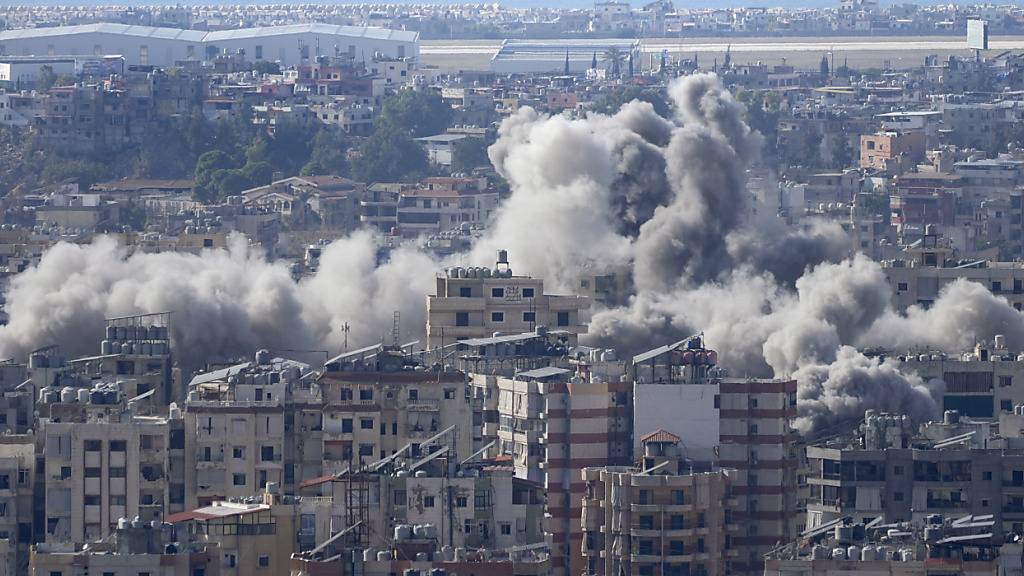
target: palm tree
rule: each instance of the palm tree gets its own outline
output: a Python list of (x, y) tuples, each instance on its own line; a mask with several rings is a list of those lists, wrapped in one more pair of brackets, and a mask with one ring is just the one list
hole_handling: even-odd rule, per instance
[(621, 66), (627, 56), (618, 47), (610, 46), (605, 51), (603, 54), (603, 61), (610, 63), (610, 71), (613, 76), (617, 76), (620, 74)]

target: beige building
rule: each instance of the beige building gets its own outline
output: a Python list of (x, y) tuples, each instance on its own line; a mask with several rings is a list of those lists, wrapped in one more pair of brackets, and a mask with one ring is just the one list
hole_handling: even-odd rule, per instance
[(459, 371), (407, 369), (418, 363), (400, 350), (378, 345), (344, 354), (328, 361), (317, 383), (323, 394), (322, 438), (323, 442), (323, 473), (329, 474), (358, 468), (389, 456), (408, 446), (418, 455), (420, 444), (440, 435), (451, 435), (455, 452), (464, 458), (472, 454), (472, 410), (467, 396), (466, 375)]
[(586, 485), (581, 520), (584, 532), (583, 553), (587, 564), (584, 575), (624, 575), (681, 576), (691, 574), (722, 576), (732, 573), (728, 562), (739, 554), (730, 541), (740, 526), (734, 523), (734, 509), (737, 503), (731, 492), (730, 472), (718, 471), (688, 473), (683, 461), (678, 437), (660, 429), (644, 437), (641, 467), (600, 467), (583, 469), (582, 477)]
[(560, 296), (544, 294), (543, 280), (524, 276), (513, 276), (505, 251), (499, 251), (496, 268), (449, 268), (444, 275), (437, 278), (435, 294), (427, 297), (427, 348), (432, 349), (455, 343), (460, 340), (491, 337), (496, 332), (515, 334), (533, 331), (539, 326), (569, 333), (571, 343), (575, 343), (577, 335), (587, 331), (581, 313), (587, 306), (586, 299), (576, 296)]
[(217, 576), (221, 574), (218, 563), (211, 561), (217, 555), (208, 551), (206, 546), (178, 540), (179, 534), (166, 524), (134, 523), (125, 521), (114, 530), (112, 537), (99, 541), (89, 542), (87, 546), (64, 543), (40, 543), (33, 547), (31, 554), (31, 568), (19, 573), (43, 576), (87, 576), (91, 575), (114, 576), (178, 576), (182, 575), (199, 576)]
[(45, 538), (47, 542), (86, 543), (111, 535), (119, 519), (139, 517), (148, 522), (183, 509), (185, 502), (185, 486), (183, 482), (186, 465), (181, 415), (172, 407), (169, 416), (146, 416), (137, 414), (138, 406), (128, 406), (122, 393), (112, 388), (72, 391), (59, 403), (49, 405), (49, 416), (41, 419), (41, 435), (44, 440)]
[(251, 496), (274, 482), (289, 492), (295, 482), (295, 474), (317, 476), (321, 474), (318, 446), (309, 437), (319, 426), (319, 397), (302, 378), (309, 373), (309, 366), (297, 361), (272, 357), (268, 351), (260, 350), (254, 360), (196, 376), (189, 384), (189, 395), (185, 405), (186, 451), (195, 465), (188, 468), (185, 478), (188, 489), (187, 508), (206, 506), (217, 500)]
[(289, 573), (290, 556), (297, 551), (297, 543), (294, 506), (287, 504), (279, 505), (265, 495), (265, 502), (247, 503), (232, 501), (217, 501), (211, 505), (169, 516), (166, 521), (174, 525), (179, 532), (187, 534), (187, 539), (199, 545), (205, 545), (210, 555), (210, 566), (216, 566), (219, 574), (225, 576), (246, 576), (260, 574), (275, 575)]

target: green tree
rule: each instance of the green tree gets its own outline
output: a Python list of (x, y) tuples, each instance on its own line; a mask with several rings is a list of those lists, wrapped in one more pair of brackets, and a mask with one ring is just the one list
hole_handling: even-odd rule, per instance
[(301, 169), (300, 174), (309, 176), (320, 175), (346, 175), (349, 169), (346, 154), (348, 145), (343, 130), (325, 127), (319, 130), (313, 141), (309, 160)]
[(252, 64), (252, 70), (262, 75), (268, 74), (271, 75), (277, 75), (281, 74), (280, 64), (276, 62), (266, 61), (258, 61)]
[(831, 150), (832, 163), (835, 168), (846, 168), (850, 167), (853, 161), (853, 152), (848, 138), (846, 134), (833, 135)]
[(442, 133), (449, 127), (455, 112), (436, 93), (410, 90), (402, 90), (384, 100), (381, 111), (380, 122), (392, 125), (406, 132), (415, 138), (434, 135)]
[(614, 78), (620, 75), (621, 67), (626, 58), (626, 54), (621, 50), (614, 46), (609, 46), (604, 52), (602, 57), (605, 62), (608, 63), (609, 71)]
[(823, 55), (819, 65), (819, 69), (821, 76), (828, 78), (830, 70), (829, 61), (827, 55)]
[(487, 153), (488, 145), (482, 138), (468, 137), (457, 141), (454, 146), (452, 162), (452, 170), (455, 172), (462, 172), (467, 173), (478, 167), (491, 165), (489, 157)]
[(243, 170), (235, 169), (227, 169), (213, 172), (211, 185), (216, 191), (215, 201), (221, 201), (228, 196), (236, 195), (245, 190), (253, 186), (253, 184), (246, 176)]
[(813, 168), (820, 166), (821, 162), (821, 147), (823, 138), (821, 133), (812, 128), (808, 128), (803, 143), (802, 151), (799, 163), (806, 167)]
[(107, 163), (93, 161), (85, 159), (64, 157), (58, 154), (47, 154), (45, 159), (41, 175), (43, 182), (56, 183), (70, 181), (77, 182), (80, 190), (84, 191), (89, 189), (94, 184), (112, 179), (115, 175), (111, 165)]
[(383, 124), (361, 145), (359, 157), (353, 164), (353, 174), (359, 180), (365, 182), (415, 181), (428, 171), (429, 166), (426, 152), (402, 130), (390, 124)]
[(194, 186), (195, 194), (202, 202), (211, 203), (218, 199), (220, 192), (220, 180), (215, 181), (215, 177), (223, 179), (223, 175), (218, 175), (222, 172), (233, 169), (236, 165), (235, 160), (226, 153), (220, 150), (212, 150), (199, 155), (194, 174)]
[(598, 99), (591, 108), (594, 112), (608, 115), (612, 115), (618, 112), (623, 105), (634, 100), (639, 100), (651, 103), (656, 113), (663, 117), (667, 118), (671, 116), (672, 112), (669, 104), (663, 96), (656, 90), (633, 86), (618, 88)]
[(58, 77), (51, 65), (44, 65), (40, 67), (38, 79), (36, 81), (36, 89), (41, 92), (44, 92), (50, 89), (56, 85)]
[(258, 162), (247, 162), (240, 172), (253, 187), (271, 184), (275, 170), (273, 166), (267, 162), (260, 161)]

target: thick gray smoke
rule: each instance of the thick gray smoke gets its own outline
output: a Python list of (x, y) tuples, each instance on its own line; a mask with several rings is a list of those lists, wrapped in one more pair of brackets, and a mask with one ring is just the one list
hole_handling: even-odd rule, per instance
[[(595, 115), (573, 120), (524, 108), (503, 122), (489, 155), (497, 170), (507, 179), (513, 192), (497, 212), (487, 232), (470, 253), (454, 257), (459, 264), (490, 265), (496, 249), (509, 249), (514, 271), (544, 278), (548, 292), (574, 292), (585, 278), (613, 273), (630, 289), (625, 300), (594, 311), (589, 342), (634, 353), (702, 331), (733, 376), (790, 377), (799, 380), (799, 427), (807, 432), (831, 418), (855, 417), (870, 407), (926, 418), (937, 414), (936, 387), (890, 364), (856, 353), (856, 346), (928, 346), (956, 353), (976, 339), (1005, 333), (1012, 346), (1024, 346), (1024, 316), (979, 285), (959, 281), (945, 288), (931, 309), (899, 314), (891, 308), (891, 292), (880, 266), (863, 257), (849, 257), (850, 242), (838, 225), (818, 222), (794, 230), (753, 200), (746, 186), (746, 173), (762, 142), (743, 122), (743, 109), (713, 75), (695, 75), (675, 81), (668, 90), (677, 114), (671, 121), (660, 118), (649, 104), (633, 101), (613, 116)], [(172, 254), (126, 254), (107, 239), (84, 247), (61, 245), (50, 250), (39, 266), (15, 278), (7, 295), (10, 324), (0, 329), (0, 353), (18, 357), (37, 346), (60, 341), (71, 353), (94, 353), (104, 317), (174, 310), (175, 342), (181, 355), (195, 362), (217, 355), (247, 354), (255, 347), (340, 350), (347, 322), (352, 346), (377, 341), (391, 329), (393, 310), (401, 311), (404, 331), (420, 334), (424, 324), (424, 298), (443, 263), (411, 248), (393, 252), (389, 263), (377, 263), (374, 239), (364, 231), (332, 244), (322, 255), (318, 274), (295, 284), (282, 266), (267, 262), (238, 241), (229, 249), (196, 256)]]

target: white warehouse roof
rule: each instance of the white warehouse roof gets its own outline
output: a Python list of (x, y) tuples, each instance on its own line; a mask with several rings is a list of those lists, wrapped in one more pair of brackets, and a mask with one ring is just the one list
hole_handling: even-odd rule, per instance
[(96, 33), (187, 41), (196, 43), (213, 42), (226, 40), (265, 37), (280, 35), (307, 33), (410, 42), (418, 42), (419, 32), (370, 27), (345, 26), (316, 23), (310, 23), (268, 27), (246, 28), (205, 32), (194, 30), (109, 23), (90, 24), (53, 27), (19, 29), (0, 31), (0, 41), (48, 37), (68, 36), (77, 34)]

